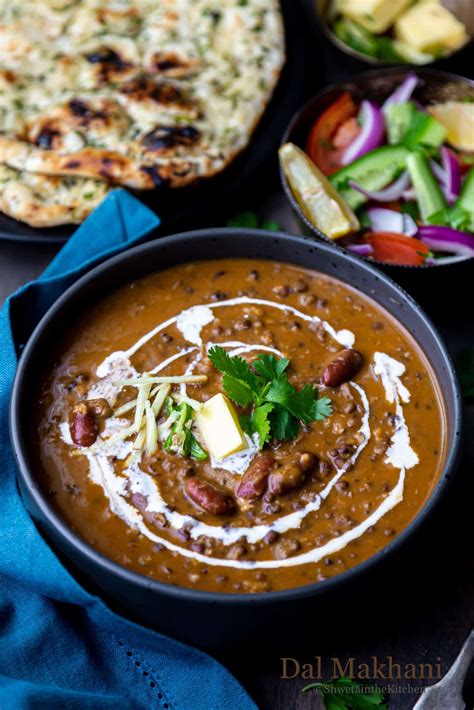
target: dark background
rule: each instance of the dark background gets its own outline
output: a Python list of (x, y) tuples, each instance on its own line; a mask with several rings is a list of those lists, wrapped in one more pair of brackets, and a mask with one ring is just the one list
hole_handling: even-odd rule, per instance
[[(346, 589), (338, 600), (316, 603), (310, 618), (302, 618), (296, 642), (282, 642), (280, 647), (260, 650), (242, 649), (221, 659), (246, 687), (262, 710), (294, 710), (320, 707), (320, 700), (310, 694), (302, 694), (300, 689), (309, 682), (300, 678), (281, 680), (281, 657), (294, 657), (301, 663), (314, 663), (314, 657), (321, 656), (325, 673), (330, 674), (332, 656), (343, 662), (352, 657), (359, 663), (369, 662), (374, 655), (383, 663), (388, 655), (400, 664), (441, 663), (443, 673), (448, 669), (473, 625), (474, 580), (472, 558), (473, 535), (474, 451), (474, 407), (472, 402), (465, 405), (466, 436), (462, 462), (448, 495), (434, 518), (398, 557), (364, 580), (358, 589)], [(240, 196), (211, 205), (208, 214), (190, 222), (189, 227), (220, 225), (243, 210), (253, 209), (262, 217), (275, 219), (286, 231), (299, 232), (279, 185), (276, 160), (274, 156), (254, 180), (241, 187)], [(346, 57), (329, 45), (320, 32), (314, 19), (311, 0), (300, 0), (305, 7), (301, 19), (301, 51), (305, 58), (304, 90), (308, 98), (321, 87), (364, 69), (364, 65)], [(466, 347), (474, 347), (474, 328), (472, 284), (445, 284), (440, 270), (439, 287), (447, 293), (442, 304), (428, 310), (446, 340), (455, 360)], [(18, 287), (40, 274), (59, 249), (54, 245), (0, 242), (0, 303)], [(473, 77), (474, 73), (474, 50), (444, 63), (442, 68)], [(391, 694), (389, 707), (398, 710), (411, 709), (419, 696), (412, 694)], [(474, 708), (474, 680), (472, 672), (466, 682), (465, 695), (469, 708)], [(395, 681), (399, 686), (432, 684), (433, 680)], [(285, 619), (275, 618), (275, 625), (284, 630)]]

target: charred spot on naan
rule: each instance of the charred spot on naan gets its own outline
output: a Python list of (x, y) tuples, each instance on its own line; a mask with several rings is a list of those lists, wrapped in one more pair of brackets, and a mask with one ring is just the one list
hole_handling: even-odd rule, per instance
[(181, 147), (193, 147), (200, 141), (201, 137), (200, 131), (192, 125), (174, 126), (158, 125), (142, 138), (142, 144), (146, 152), (163, 155), (169, 152), (175, 153)]
[(145, 106), (149, 105), (152, 110), (156, 112), (157, 107), (163, 107), (166, 111), (171, 112), (184, 113), (192, 118), (196, 118), (199, 113), (199, 108), (195, 102), (186, 93), (182, 88), (168, 81), (157, 81), (147, 76), (143, 76), (132, 80), (120, 86), (119, 91), (127, 105), (134, 104)]
[(37, 146), (41, 148), (50, 150), (59, 147), (61, 140), (61, 136), (59, 131), (50, 125), (44, 125), (42, 129), (38, 132), (34, 141)]
[(118, 131), (123, 132), (128, 126), (129, 121), (119, 106), (115, 101), (107, 99), (103, 99), (93, 102), (79, 98), (72, 98), (65, 106), (65, 116), (71, 126), (78, 127), (83, 127), (90, 130), (95, 128), (100, 130), (113, 128)]
[(108, 99), (100, 99), (93, 102), (82, 98), (73, 98), (64, 104), (54, 107), (26, 125), (23, 132), (22, 138), (44, 149), (53, 150), (66, 150), (70, 152), (80, 149), (87, 143), (102, 139), (109, 134), (122, 135), (127, 129), (129, 125), (129, 119), (116, 102)]
[(10, 69), (0, 69), (0, 80), (8, 84), (15, 85), (18, 80), (18, 74)]
[(196, 73), (201, 69), (201, 61), (197, 58), (190, 58), (174, 51), (161, 51), (153, 53), (150, 62), (149, 70), (168, 77), (178, 79), (184, 78)]
[(85, 54), (85, 58), (89, 64), (94, 65), (96, 72), (96, 77), (99, 84), (119, 83), (133, 76), (139, 69), (121, 53), (110, 47), (106, 46), (102, 46)]

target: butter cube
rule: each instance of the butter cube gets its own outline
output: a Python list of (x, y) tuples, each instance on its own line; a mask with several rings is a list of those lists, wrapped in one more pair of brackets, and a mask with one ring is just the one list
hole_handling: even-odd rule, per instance
[(355, 21), (372, 33), (379, 34), (388, 30), (393, 24), (398, 15), (404, 11), (411, 3), (411, 0), (338, 0), (337, 9), (341, 14)]
[(398, 19), (395, 24), (395, 34), (397, 39), (418, 51), (426, 53), (435, 53), (441, 51), (453, 51), (463, 45), (467, 40), (467, 34), (464, 25), (448, 10), (443, 6), (435, 2), (423, 2), (413, 6)]
[(218, 460), (249, 447), (240, 425), (237, 413), (229, 400), (223, 394), (219, 393), (203, 404), (196, 417), (196, 422), (207, 448), (212, 456)]

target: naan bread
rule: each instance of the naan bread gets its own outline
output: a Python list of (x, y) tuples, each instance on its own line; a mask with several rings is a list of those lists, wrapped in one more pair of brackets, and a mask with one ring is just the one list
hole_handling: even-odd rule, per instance
[(28, 223), (31, 227), (48, 227), (71, 223), (81, 223), (102, 201), (110, 190), (110, 186), (104, 182), (82, 178), (49, 176), (17, 171), (5, 165), (0, 165), (0, 211), (12, 218)]
[(223, 170), (246, 145), (273, 92), (284, 61), (284, 36), (278, 0), (114, 0), (29, 0), (28, 4), (13, 0), (0, 0), (0, 104), (3, 114), (0, 148), (0, 160), (16, 170), (52, 175), (87, 177), (145, 190), (164, 183), (177, 188)]

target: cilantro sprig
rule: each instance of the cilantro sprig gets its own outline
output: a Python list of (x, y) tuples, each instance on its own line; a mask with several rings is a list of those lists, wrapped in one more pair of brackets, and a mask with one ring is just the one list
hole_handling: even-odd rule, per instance
[(272, 231), (278, 231), (281, 229), (281, 225), (277, 222), (273, 220), (263, 220), (260, 222), (256, 213), (250, 210), (241, 213), (228, 220), (227, 226), (237, 228), (241, 227), (250, 228), (257, 228), (266, 229)]
[(387, 706), (384, 694), (376, 688), (361, 686), (356, 680), (346, 677), (342, 677), (331, 681), (314, 683), (307, 686), (302, 689), (303, 693), (313, 690), (318, 692), (322, 697), (326, 710), (370, 710), (374, 708), (378, 710), (386, 710)]
[(223, 373), (223, 388), (228, 397), (237, 404), (243, 407), (251, 407), (251, 412), (241, 416), (240, 420), (244, 431), (250, 435), (258, 433), (260, 449), (273, 439), (280, 440), (290, 440), (297, 437), (302, 423), (308, 424), (314, 421), (320, 421), (333, 413), (330, 399), (326, 397), (319, 397), (317, 389), (308, 383), (298, 391), (287, 378), (286, 371), (290, 363), (287, 358), (276, 359), (273, 355), (259, 354), (251, 367), (247, 361), (237, 356), (232, 357), (221, 347), (215, 346), (209, 350), (209, 358), (216, 369)]

